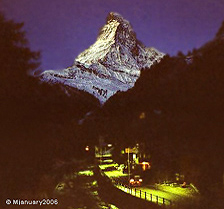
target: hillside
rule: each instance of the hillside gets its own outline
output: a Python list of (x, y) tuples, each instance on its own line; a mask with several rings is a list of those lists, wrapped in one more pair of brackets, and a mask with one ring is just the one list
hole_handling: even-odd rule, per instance
[(95, 117), (99, 119), (99, 123), (95, 126), (100, 128), (100, 132), (106, 139), (115, 143), (127, 145), (138, 143), (144, 143), (151, 157), (152, 162), (156, 170), (162, 170), (168, 175), (172, 176), (176, 172), (184, 173), (188, 181), (191, 181), (200, 187), (205, 193), (209, 193), (209, 186), (221, 183), (224, 169), (222, 161), (223, 157), (223, 125), (224, 86), (223, 82), (224, 78), (224, 50), (223, 25), (214, 39), (200, 48), (192, 51), (185, 55), (180, 52), (176, 57), (165, 56), (161, 62), (151, 67), (150, 70), (144, 69), (134, 88), (124, 93), (120, 92), (107, 101), (100, 112)]

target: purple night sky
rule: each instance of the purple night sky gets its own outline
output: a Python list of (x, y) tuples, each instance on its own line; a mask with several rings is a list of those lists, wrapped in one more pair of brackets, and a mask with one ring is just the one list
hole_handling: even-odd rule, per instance
[(41, 62), (43, 70), (52, 69), (61, 69), (70, 66), (77, 55), (85, 49), (95, 42), (99, 30), (105, 23), (107, 14), (112, 11), (120, 13), (126, 19), (131, 23), (138, 39), (144, 43), (148, 47), (152, 46), (163, 52), (174, 56), (178, 51), (186, 52), (200, 46), (213, 38), (224, 19), (224, 0), (0, 0), (0, 6), (1, 10), (7, 17), (16, 21), (25, 23), (25, 28), (32, 50), (41, 50), (42, 54)]

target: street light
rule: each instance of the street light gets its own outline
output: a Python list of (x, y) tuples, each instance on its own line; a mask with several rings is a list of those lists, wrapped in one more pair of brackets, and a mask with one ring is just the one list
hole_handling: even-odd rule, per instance
[(130, 186), (130, 159), (129, 155), (130, 151), (128, 147), (128, 176), (129, 188)]
[(128, 153), (128, 177), (129, 187), (130, 185), (130, 149), (133, 154), (132, 148), (131, 150), (128, 146), (128, 148), (125, 148), (125, 153)]
[(142, 168), (145, 172), (146, 169), (150, 169), (150, 165), (149, 162), (145, 162), (145, 161), (140, 164), (142, 164)]
[(111, 147), (112, 147), (112, 144), (109, 144), (106, 146)]

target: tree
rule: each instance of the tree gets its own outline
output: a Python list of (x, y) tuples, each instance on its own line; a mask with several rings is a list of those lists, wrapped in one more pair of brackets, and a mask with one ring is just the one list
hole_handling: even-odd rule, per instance
[(27, 74), (31, 71), (35, 69), (39, 66), (39, 61), (40, 53), (31, 51), (28, 46), (28, 41), (25, 36), (25, 32), (22, 29), (24, 23), (16, 23), (11, 20), (6, 20), (2, 14), (0, 14), (0, 81), (1, 79), (0, 86), (1, 96), (12, 93), (10, 90), (13, 87), (15, 87), (14, 91), (18, 91), (22, 86), (27, 78)]
[(15, 197), (22, 194), (34, 194), (36, 198), (40, 195), (38, 183), (42, 176), (46, 175), (54, 176), (53, 169), (54, 163), (59, 159), (64, 161), (76, 157), (80, 157), (82, 153), (83, 139), (78, 122), (88, 112), (99, 106), (99, 102), (90, 94), (57, 84), (53, 85), (46, 83), (41, 83), (39, 79), (28, 75), (32, 71), (38, 67), (40, 54), (39, 52), (33, 52), (28, 46), (28, 42), (22, 29), (24, 23), (16, 23), (11, 20), (6, 20), (3, 15), (0, 15), (0, 118), (0, 178), (1, 190), (0, 197), (4, 202), (6, 198)]
[[(18, 140), (15, 140), (19, 127), (26, 124), (20, 123), (19, 117), (22, 113), (22, 108), (25, 104), (26, 95), (30, 94), (30, 88), (33, 79), (28, 76), (28, 72), (36, 69), (39, 65), (40, 52), (32, 52), (28, 46), (28, 41), (25, 36), (25, 33), (22, 29), (24, 23), (16, 23), (11, 20), (6, 20), (3, 14), (0, 14), (0, 102), (0, 134), (1, 146), (0, 151), (1, 155), (0, 170), (1, 170), (0, 177), (4, 192), (2, 192), (3, 197), (13, 191), (16, 187), (17, 182), (14, 176), (20, 177), (19, 170), (22, 166), (25, 171), (29, 170), (26, 165), (25, 154), (22, 158), (24, 151), (29, 149), (28, 144), (23, 141), (18, 134)], [(17, 183), (19, 187), (24, 183), (23, 178), (21, 184)], [(24, 147), (23, 147), (19, 144), (22, 143)], [(21, 172), (22, 176), (25, 173)]]

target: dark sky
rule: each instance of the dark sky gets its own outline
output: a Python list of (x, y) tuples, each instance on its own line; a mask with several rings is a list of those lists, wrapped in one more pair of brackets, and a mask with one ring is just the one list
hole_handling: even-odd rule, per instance
[(129, 20), (133, 27), (138, 39), (143, 42), (146, 46), (152, 46), (163, 52), (174, 56), (179, 50), (185, 53), (189, 50), (200, 47), (204, 43), (213, 38), (224, 19), (224, 0), (0, 0), (0, 8), (7, 17), (13, 19), (17, 22), (25, 22), (25, 27), (31, 48), (42, 52), (42, 70), (53, 69), (60, 69), (70, 66), (77, 55), (85, 49), (95, 42), (99, 29), (104, 25), (107, 14), (112, 11), (120, 13), (125, 19)]

